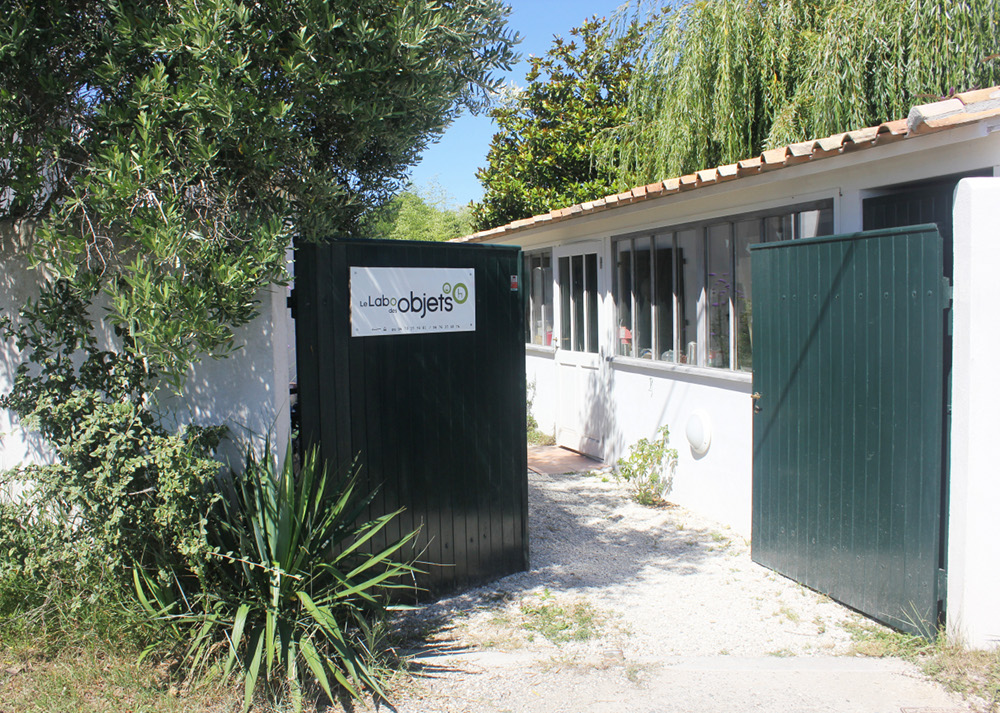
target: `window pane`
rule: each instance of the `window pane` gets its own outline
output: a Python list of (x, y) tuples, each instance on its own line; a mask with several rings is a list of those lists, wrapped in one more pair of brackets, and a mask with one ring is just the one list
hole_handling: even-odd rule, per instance
[(582, 255), (575, 255), (571, 257), (572, 281), (572, 314), (573, 320), (572, 333), (573, 351), (584, 351), (584, 286), (583, 259)]
[(680, 340), (680, 350), (679, 359), (680, 363), (695, 364), (703, 363), (701, 356), (704, 352), (702, 341), (699, 337), (700, 325), (704, 318), (704, 304), (702, 298), (704, 283), (704, 270), (703, 241), (699, 230), (689, 229), (677, 232), (677, 258), (679, 266), (679, 276), (677, 293), (679, 304), (678, 310), (680, 319), (678, 327)]
[(765, 242), (772, 242), (785, 240), (789, 240), (793, 238), (792, 225), (792, 218), (791, 214), (785, 214), (765, 218)]
[(568, 257), (561, 257), (558, 264), (559, 272), (559, 283), (561, 306), (561, 318), (559, 340), (559, 347), (566, 349), (571, 349), (571, 310), (570, 287), (570, 262)]
[(524, 304), (524, 338), (526, 343), (532, 343), (533, 326), (532, 311), (532, 299), (533, 295), (532, 274), (533, 257), (524, 254), (523, 259), (523, 268), (522, 272), (526, 281), (527, 297)]
[(552, 293), (553, 279), (550, 254), (541, 257), (541, 263), (538, 281), (541, 285), (542, 303), (541, 317), (542, 325), (542, 343), (546, 346), (551, 345), (553, 328), (553, 297)]
[(588, 352), (598, 353), (598, 306), (597, 275), (597, 254), (591, 253), (585, 255), (586, 311), (586, 348)]
[(797, 214), (797, 218), (798, 228), (796, 236), (804, 238), (828, 235), (833, 234), (833, 213), (832, 208), (823, 208), (818, 210), (804, 211)]
[(552, 334), (552, 281), (551, 256), (547, 255), (531, 255), (525, 257), (525, 272), (527, 281), (528, 297), (526, 301), (526, 320), (525, 329), (527, 341), (534, 344), (550, 345)]
[(627, 356), (632, 354), (632, 264), (631, 241), (623, 240), (616, 244), (617, 260), (617, 292), (616, 301), (617, 317), (616, 324), (617, 332), (616, 336), (617, 354)]
[(658, 235), (655, 240), (655, 288), (654, 325), (656, 338), (655, 349), (660, 360), (675, 362), (674, 329), (674, 304), (673, 299), (674, 267), (673, 234)]
[(733, 281), (731, 258), (732, 252), (731, 224), (713, 225), (707, 229), (709, 301), (709, 342), (708, 365), (717, 368), (730, 368), (730, 303)]
[(753, 332), (752, 327), (751, 296), (751, 260), (749, 246), (760, 242), (761, 222), (758, 218), (735, 223), (735, 258), (736, 280), (735, 290), (736, 352), (736, 368), (745, 371), (752, 371)]
[(634, 343), (636, 347), (636, 356), (643, 358), (652, 358), (652, 283), (650, 237), (635, 238), (634, 244), (635, 276), (634, 294), (635, 300), (635, 326)]

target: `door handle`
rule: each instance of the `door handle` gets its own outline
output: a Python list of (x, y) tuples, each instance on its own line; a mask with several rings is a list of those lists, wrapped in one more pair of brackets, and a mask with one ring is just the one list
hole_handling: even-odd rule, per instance
[(759, 401), (763, 396), (758, 392), (754, 392), (751, 396), (753, 403), (753, 413), (760, 413), (763, 408), (759, 405)]

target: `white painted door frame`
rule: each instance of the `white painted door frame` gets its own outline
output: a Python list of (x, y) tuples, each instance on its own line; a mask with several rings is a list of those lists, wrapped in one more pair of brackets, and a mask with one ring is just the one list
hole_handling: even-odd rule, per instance
[(607, 293), (606, 246), (605, 241), (595, 240), (553, 248), (554, 308), (557, 335), (555, 360), (557, 379), (556, 439), (558, 444), (603, 459), (610, 411), (607, 374), (604, 314)]

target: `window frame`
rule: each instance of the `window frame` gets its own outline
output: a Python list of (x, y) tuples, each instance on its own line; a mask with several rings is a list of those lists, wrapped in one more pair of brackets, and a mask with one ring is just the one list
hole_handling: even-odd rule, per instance
[[(555, 304), (554, 295), (555, 283), (552, 248), (522, 252), (522, 266), (526, 291), (524, 305), (525, 328), (524, 333), (526, 345), (538, 348), (554, 348), (555, 330)], [(542, 298), (539, 313), (542, 324), (536, 334), (534, 265), (536, 259), (541, 273)], [(547, 268), (545, 264), (546, 258), (548, 262)], [(548, 321), (546, 325), (546, 314)], [(536, 336), (539, 341), (535, 341)]]
[[(661, 365), (709, 370), (713, 373), (752, 373), (752, 361), (741, 359), (739, 344), (742, 319), (738, 311), (737, 285), (739, 269), (737, 252), (737, 224), (757, 220), (757, 243), (768, 242), (766, 219), (771, 218), (791, 218), (789, 225), (791, 237), (782, 236), (782, 240), (802, 238), (802, 214), (825, 210), (829, 211), (829, 232), (816, 235), (830, 235), (835, 233), (834, 198), (825, 198), (811, 201), (693, 221), (689, 221), (612, 236), (611, 251), (613, 263), (611, 292), (616, 329), (624, 329), (618, 324), (622, 301), (620, 271), (621, 252), (629, 253), (630, 281), (630, 337), (634, 346), (639, 325), (636, 304), (636, 241), (645, 239), (649, 242), (650, 292), (654, 299), (650, 307), (650, 327), (652, 340), (649, 360), (633, 353), (626, 354), (616, 332), (616, 342), (611, 353), (617, 358), (639, 359)], [(709, 233), (721, 226), (727, 226), (728, 282), (726, 313), (728, 317), (728, 357), (726, 364), (710, 365), (711, 328), (709, 323), (712, 315), (709, 251)], [(686, 313), (682, 314), (686, 300), (684, 283), (693, 277), (683, 267), (691, 258), (679, 255), (679, 234), (694, 230), (694, 245), (700, 254), (693, 257), (699, 263), (693, 274), (697, 296), (693, 305), (695, 340), (696, 347), (693, 361), (688, 360), (690, 349), (681, 346)], [(658, 317), (666, 311), (659, 302), (657, 246), (662, 242), (671, 245), (658, 250), (670, 250), (672, 303), (670, 307), (672, 361), (661, 358), (667, 351), (659, 343), (660, 326)], [(750, 364), (749, 370), (740, 366), (745, 362)], [(627, 243), (629, 248), (623, 251), (620, 246)]]

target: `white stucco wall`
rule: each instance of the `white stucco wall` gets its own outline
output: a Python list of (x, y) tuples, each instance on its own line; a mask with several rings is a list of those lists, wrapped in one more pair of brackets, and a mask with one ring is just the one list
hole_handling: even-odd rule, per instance
[(1000, 354), (1000, 323), (996, 311), (996, 288), (1000, 267), (1000, 178), (970, 178), (959, 182), (954, 212), (955, 248), (952, 402), (951, 473), (948, 554), (948, 627), (951, 634), (975, 647), (997, 646), (1000, 642), (1000, 453), (996, 450), (1000, 429), (1000, 386), (995, 365)]
[(287, 289), (279, 285), (264, 289), (260, 295), (259, 317), (236, 332), (236, 344), (243, 344), (242, 348), (222, 359), (205, 359), (193, 368), (181, 399), (164, 393), (159, 397), (167, 424), (179, 425), (192, 423), (206, 425), (223, 423), (230, 427), (231, 439), (221, 450), (220, 456), (233, 464), (242, 462), (244, 445), (253, 441), (259, 449), (266, 437), (270, 437), (273, 450), (282, 457), (290, 435), (290, 400), (288, 391), (290, 367), (289, 341), (294, 340), (294, 331), (286, 304)]
[[(242, 461), (242, 450), (249, 437), (259, 441), (269, 433), (277, 452), (282, 455), (290, 433), (288, 382), (290, 369), (289, 342), (294, 339), (290, 317), (286, 304), (286, 288), (276, 286), (262, 291), (258, 318), (237, 331), (237, 343), (245, 346), (223, 360), (206, 359), (193, 368), (183, 400), (164, 393), (158, 395), (158, 408), (167, 427), (191, 423), (228, 425), (235, 438), (222, 449), (222, 457), (234, 463)], [(0, 231), (0, 312), (14, 316), (28, 298), (37, 294), (40, 274), (30, 269), (23, 255), (24, 236)], [(22, 429), (6, 410), (0, 409), (0, 470), (23, 464), (48, 461), (52, 457), (40, 437)], [(22, 358), (13, 344), (0, 342), (0, 393), (9, 392), (16, 369)], [(105, 342), (111, 330), (98, 328), (96, 333)]]
[[(750, 398), (751, 384), (748, 376), (713, 374), (704, 369), (673, 369), (665, 374), (665, 369), (636, 359), (624, 360), (618, 359), (612, 371), (612, 402), (614, 406), (614, 428), (608, 448), (608, 459), (612, 461), (625, 454), (629, 446), (644, 437), (652, 438), (661, 425), (669, 426), (670, 446), (678, 451), (678, 461), (669, 500), (704, 514), (731, 527), (742, 536), (749, 538), (751, 533), (752, 402)], [(696, 454), (689, 444), (686, 434), (688, 424), (696, 411), (706, 415), (711, 437), (710, 447), (703, 455)]]
[(526, 382), (530, 393), (534, 389), (531, 412), (538, 424), (539, 430), (554, 436), (556, 427), (556, 375), (554, 357), (555, 350), (551, 348), (526, 345)]
[[(30, 297), (36, 295), (39, 282), (39, 274), (29, 269), (28, 261), (23, 257), (23, 244), (26, 236), (14, 232), (7, 226), (0, 226), (0, 313), (16, 319), (17, 309)], [(0, 408), (0, 472), (23, 463), (38, 463), (50, 461), (52, 455), (41, 439), (20, 429), (7, 410)], [(8, 393), (13, 384), (15, 372), (22, 359), (15, 345), (0, 342), (0, 393)]]

